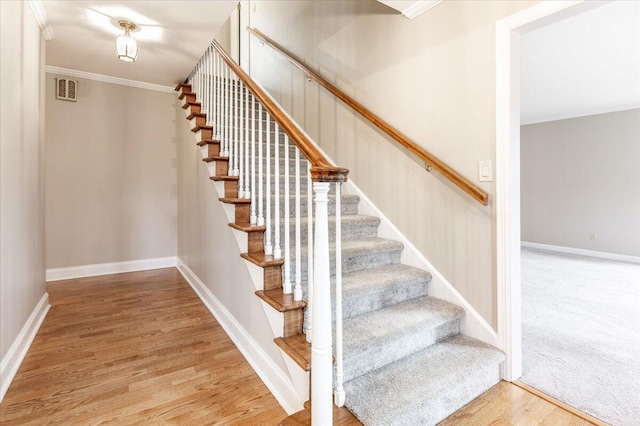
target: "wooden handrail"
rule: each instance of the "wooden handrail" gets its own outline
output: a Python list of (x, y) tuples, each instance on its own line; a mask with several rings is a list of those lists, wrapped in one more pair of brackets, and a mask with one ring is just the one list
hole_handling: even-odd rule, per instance
[(284, 57), (292, 64), (318, 83), (363, 117), (368, 120), (425, 163), (427, 171), (434, 169), (483, 205), (488, 205), (488, 194), (465, 178), (429, 152), (417, 144), (381, 118), (348, 95), (314, 71), (310, 69), (294, 56), (268, 37), (255, 29), (248, 27), (246, 29), (252, 34)]
[(334, 166), (328, 161), (315, 145), (293, 122), (260, 86), (255, 83), (246, 73), (226, 52), (215, 40), (211, 44), (221, 56), (228, 66), (232, 70), (251, 92), (273, 119), (289, 137), (311, 164), (311, 176), (313, 181), (322, 182), (346, 182), (349, 170), (345, 168)]

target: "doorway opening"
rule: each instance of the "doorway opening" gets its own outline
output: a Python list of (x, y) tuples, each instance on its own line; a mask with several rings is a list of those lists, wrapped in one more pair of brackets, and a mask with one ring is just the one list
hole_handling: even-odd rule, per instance
[[(607, 2), (545, 2), (497, 22), (496, 68), (497, 72), (497, 123), (496, 165), (497, 237), (498, 317), (498, 334), (502, 348), (508, 354), (503, 373), (503, 379), (513, 381), (519, 379), (523, 375), (522, 332), (522, 313), (523, 291), (521, 279), (522, 268), (521, 247), (521, 166), (520, 124), (521, 104), (520, 70), (521, 37), (560, 21), (579, 15), (607, 4)], [(544, 174), (544, 164), (540, 164), (540, 172)], [(593, 236), (588, 235), (594, 241), (597, 237), (594, 232)], [(607, 392), (617, 392), (614, 388)]]

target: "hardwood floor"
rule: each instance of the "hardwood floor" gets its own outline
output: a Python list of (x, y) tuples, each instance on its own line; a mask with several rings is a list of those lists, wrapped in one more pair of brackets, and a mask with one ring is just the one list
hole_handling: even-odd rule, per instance
[(517, 386), (507, 382), (501, 382), (477, 398), (440, 423), (439, 426), (513, 425), (566, 426), (585, 426), (593, 424)]
[[(47, 285), (52, 307), (4, 399), (0, 406), (0, 425), (36, 425), (49, 424), (82, 425), (104, 423), (123, 425), (143, 424), (226, 425), (276, 425), (286, 418), (286, 414), (176, 269), (170, 268), (157, 270), (55, 282)], [(592, 424), (510, 383), (502, 382), (448, 418), (440, 425), (529, 425), (580, 426)], [(310, 425), (308, 413), (298, 413), (283, 424)], [(361, 424), (349, 413), (338, 413), (339, 424)]]
[(203, 304), (175, 268), (55, 282), (47, 285), (52, 307), (0, 406), (0, 424), (15, 425), (57, 424), (78, 425), (112, 422), (119, 425), (140, 424), (183, 424), (268, 425), (277, 424), (287, 415)]
[[(585, 426), (593, 424), (517, 386), (507, 382), (501, 382), (441, 422), (437, 426), (473, 426), (506, 425), (569, 426)], [(311, 414), (308, 406), (302, 411), (291, 415), (282, 422), (280, 426), (311, 426)], [(363, 426), (346, 408), (338, 409), (334, 407), (334, 426)]]

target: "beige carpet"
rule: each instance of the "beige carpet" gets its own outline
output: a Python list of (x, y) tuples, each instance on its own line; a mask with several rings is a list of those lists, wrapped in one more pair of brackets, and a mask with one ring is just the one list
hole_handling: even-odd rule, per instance
[(640, 426), (640, 265), (531, 249), (522, 249), (523, 373), (523, 382), (612, 425), (621, 426)]

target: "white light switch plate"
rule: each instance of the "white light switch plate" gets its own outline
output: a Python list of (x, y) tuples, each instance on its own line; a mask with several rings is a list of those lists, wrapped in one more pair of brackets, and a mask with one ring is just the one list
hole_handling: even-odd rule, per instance
[(492, 162), (490, 161), (480, 161), (479, 164), (479, 181), (484, 182), (490, 182), (493, 180), (492, 171)]

